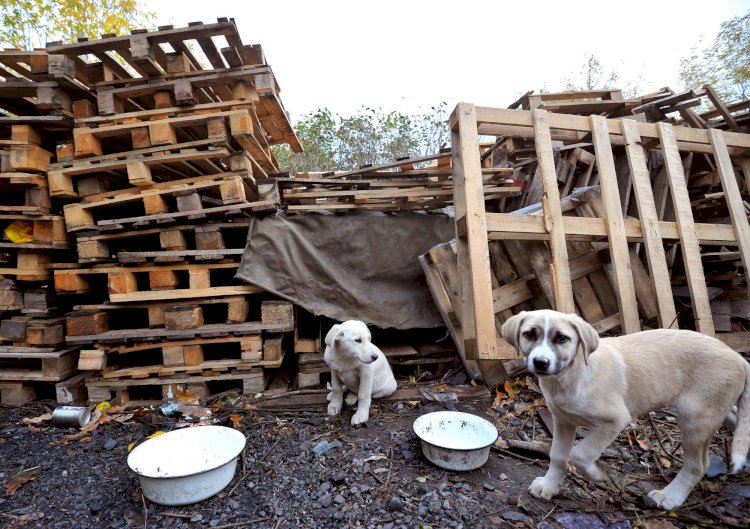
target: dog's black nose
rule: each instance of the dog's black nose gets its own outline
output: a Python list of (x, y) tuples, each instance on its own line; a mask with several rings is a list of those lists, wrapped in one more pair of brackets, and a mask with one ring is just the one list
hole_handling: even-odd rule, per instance
[(371, 357), (373, 361), (375, 361), (379, 358), (378, 357), (376, 354), (372, 354)]
[(538, 370), (543, 371), (547, 370), (550, 364), (550, 360), (546, 358), (542, 357), (538, 357), (534, 358), (533, 363), (534, 367)]

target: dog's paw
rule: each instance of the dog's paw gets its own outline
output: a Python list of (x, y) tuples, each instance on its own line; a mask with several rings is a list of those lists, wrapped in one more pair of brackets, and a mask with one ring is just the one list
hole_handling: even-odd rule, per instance
[(358, 399), (358, 395), (350, 392), (351, 393), (346, 394), (345, 401), (348, 406), (353, 406), (357, 403)]
[(683, 503), (684, 499), (676, 498), (664, 492), (664, 488), (660, 490), (654, 490), (648, 493), (647, 498), (652, 501), (646, 501), (646, 506), (660, 508), (666, 510), (672, 510), (678, 507)]
[(336, 416), (340, 413), (341, 409), (341, 405), (337, 403), (331, 402), (328, 406), (328, 415), (331, 416)]
[(367, 422), (369, 418), (369, 410), (358, 410), (353, 416), (351, 422), (351, 426), (356, 426)]
[(326, 399), (327, 399), (328, 402), (331, 402), (333, 397), (333, 393), (331, 390), (327, 395)]
[(545, 477), (537, 477), (530, 486), (528, 490), (534, 497), (546, 500), (549, 500), (559, 493), (559, 486), (553, 483), (549, 483)]

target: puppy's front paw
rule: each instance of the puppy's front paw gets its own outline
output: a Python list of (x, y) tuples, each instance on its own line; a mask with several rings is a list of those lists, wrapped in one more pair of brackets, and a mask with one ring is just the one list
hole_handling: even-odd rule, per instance
[(328, 393), (326, 398), (328, 402), (331, 402), (333, 397), (333, 393), (332, 391)]
[(554, 496), (558, 494), (559, 490), (559, 486), (553, 483), (549, 483), (545, 477), (537, 477), (530, 486), (528, 490), (534, 497), (546, 500), (550, 500)]
[(346, 404), (351, 407), (355, 405), (356, 404), (358, 400), (358, 395), (355, 393), (351, 393), (351, 392), (346, 395), (345, 400)]
[(332, 402), (328, 404), (328, 415), (331, 416), (336, 416), (340, 413), (341, 409), (341, 404)]
[(369, 409), (362, 410), (358, 409), (356, 413), (352, 416), (351, 425), (354, 426), (362, 424), (368, 421), (369, 417)]
[(672, 510), (678, 507), (683, 503), (684, 499), (674, 497), (664, 492), (664, 488), (660, 490), (654, 490), (648, 493), (648, 497), (652, 500), (656, 507), (666, 510)]

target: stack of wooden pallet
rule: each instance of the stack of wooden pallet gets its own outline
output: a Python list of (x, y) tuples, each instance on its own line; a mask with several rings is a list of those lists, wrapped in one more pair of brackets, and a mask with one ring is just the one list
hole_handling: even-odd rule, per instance
[[(283, 206), (290, 213), (321, 211), (345, 212), (359, 210), (383, 211), (432, 210), (443, 208), (452, 204), (453, 188), (450, 150), (445, 150), (439, 154), (402, 159), (378, 165), (367, 165), (355, 170), (348, 171), (317, 173), (298, 173), (295, 178), (276, 178), (281, 194)], [(514, 182), (512, 169), (494, 167), (483, 170), (483, 191), (486, 201), (519, 195), (521, 190)]]
[[(537, 100), (527, 97), (517, 109), (476, 108), (468, 104), (459, 104), (452, 118), (454, 152), (460, 153), (455, 164), (457, 241), (435, 248), (421, 259), (436, 300), (471, 369), (483, 370), (494, 386), (506, 377), (496, 359), (514, 360), (516, 353), (499, 336), (498, 325), (520, 310), (547, 308), (580, 313), (601, 331), (628, 333), (651, 327), (693, 328), (719, 337), (740, 351), (750, 349), (748, 286), (747, 270), (750, 265), (750, 231), (747, 206), (750, 192), (750, 136), (740, 124), (741, 120), (706, 87), (698, 94), (661, 93), (633, 106), (608, 93), (606, 99), (591, 101), (602, 94), (580, 94), (582, 100), (575, 102), (573, 94), (547, 94)], [(478, 199), (481, 182), (481, 160), (516, 168), (524, 189), (522, 196), (506, 201), (500, 209), (490, 210)], [(712, 102), (720, 119), (709, 125), (708, 118), (693, 111), (694, 99), (706, 95)], [(479, 134), (498, 136), (492, 153), (477, 156), (465, 147), (476, 144)], [(610, 119), (589, 113), (615, 113), (623, 119)]]
[(50, 393), (56, 382), (63, 401), (70, 396), (65, 390), (69, 377), (76, 372), (78, 347), (65, 345), (64, 312), (51, 287), (51, 270), (57, 263), (73, 261), (60, 203), (51, 197), (48, 174), (57, 141), (69, 137), (72, 124), (72, 102), (77, 99), (93, 101), (93, 94), (82, 85), (75, 71), (61, 71), (59, 56), (49, 56), (44, 50), (26, 51), (11, 49), (0, 51), (0, 194), (0, 227), (3, 235), (0, 246), (0, 400), (4, 403), (20, 403)]
[(62, 203), (67, 231), (75, 240), (77, 264), (55, 266), (54, 288), (74, 310), (66, 313), (66, 343), (82, 349), (77, 367), (88, 374), (85, 383), (91, 401), (107, 399), (160, 398), (188, 389), (203, 396), (229, 382), (250, 391), (262, 390), (270, 368), (280, 366), (286, 344), (283, 336), (294, 329), (293, 308), (234, 278), (245, 243), (249, 216), (275, 210), (279, 194), (266, 177), (279, 169), (269, 146), (283, 142), (300, 149), (278, 95), (278, 86), (259, 46), (244, 46), (233, 21), (223, 19), (214, 24), (195, 23), (186, 28), (162, 27), (157, 31), (48, 45), (46, 52), (74, 72), (82, 72), (80, 80), (94, 97), (74, 99), (69, 107), (75, 123), (70, 135), (55, 144), (55, 162), (49, 166), (49, 195)]

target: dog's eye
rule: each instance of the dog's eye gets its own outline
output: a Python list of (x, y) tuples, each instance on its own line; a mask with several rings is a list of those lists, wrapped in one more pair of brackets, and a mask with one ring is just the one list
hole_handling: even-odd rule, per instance
[(567, 343), (570, 339), (570, 338), (564, 335), (558, 335), (557, 337), (557, 341), (559, 344), (563, 344)]
[(360, 343), (362, 343), (362, 339), (361, 338), (357, 338), (356, 337), (355, 342)]
[(534, 340), (536, 336), (536, 332), (533, 330), (528, 330), (530, 331), (526, 331), (522, 334), (525, 339), (530, 340)]

